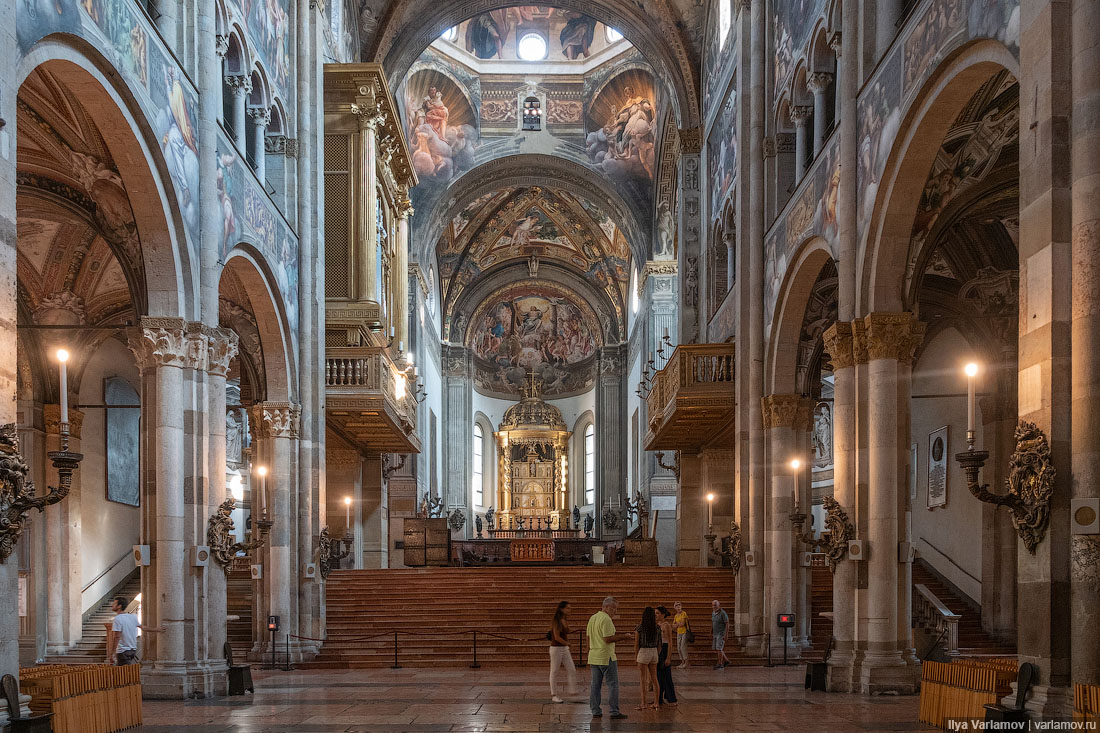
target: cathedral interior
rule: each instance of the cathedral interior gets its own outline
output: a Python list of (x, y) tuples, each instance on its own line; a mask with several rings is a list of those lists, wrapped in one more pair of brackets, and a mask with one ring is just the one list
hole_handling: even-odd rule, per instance
[[(503, 638), (542, 634), (560, 594), (587, 617), (614, 588), (627, 616), (681, 596), (703, 627), (714, 597), (729, 611), (729, 654), (745, 666), (789, 658), (821, 668), (821, 689), (853, 700), (920, 695), (922, 725), (926, 700), (969, 664), (997, 677), (986, 698), (1039, 719), (1097, 722), (1100, 711), (1100, 365), (1100, 25), (1100, 5), (1090, 0), (560, 0), (537, 6), (508, 0), (13, 0), (0, 6), (0, 670), (30, 687), (42, 669), (109, 662), (114, 598), (142, 619), (139, 701), (224, 698), (233, 661), (292, 665), (304, 674), (398, 666), (399, 635), (410, 667), (466, 667), (468, 644), (423, 637), (408, 608), (471, 637), (486, 666), (543, 665), (546, 642), (508, 651)], [(716, 716), (682, 730), (731, 729)]]

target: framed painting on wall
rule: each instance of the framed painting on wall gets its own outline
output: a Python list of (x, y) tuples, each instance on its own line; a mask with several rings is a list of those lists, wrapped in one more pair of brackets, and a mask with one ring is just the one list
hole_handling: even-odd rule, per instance
[(947, 502), (948, 451), (948, 426), (944, 426), (929, 434), (929, 443), (927, 485), (927, 505), (929, 509), (945, 506)]

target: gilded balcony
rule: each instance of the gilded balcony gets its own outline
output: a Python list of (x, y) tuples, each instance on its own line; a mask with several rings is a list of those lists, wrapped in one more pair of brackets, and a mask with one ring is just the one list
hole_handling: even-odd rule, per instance
[(404, 373), (392, 361), (386, 348), (374, 346), (327, 347), (325, 359), (326, 399), (326, 418), (327, 426), (367, 453), (420, 453), (420, 441), (416, 425), (417, 401), (412, 386)]
[(654, 376), (652, 388), (647, 397), (648, 421), (646, 439), (646, 450), (672, 451), (676, 450), (695, 451), (715, 445), (729, 434), (735, 415), (735, 346), (731, 343), (713, 344), (685, 344), (677, 347), (664, 367)]

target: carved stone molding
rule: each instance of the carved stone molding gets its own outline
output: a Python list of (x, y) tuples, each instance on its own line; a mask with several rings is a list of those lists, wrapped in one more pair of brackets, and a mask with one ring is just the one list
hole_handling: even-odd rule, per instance
[(867, 364), (868, 358), (866, 324), (863, 320), (852, 321), (852, 351), (854, 364)]
[(867, 351), (868, 360), (891, 359), (904, 363), (911, 363), (919, 346), (923, 340), (926, 325), (917, 321), (911, 312), (900, 313), (872, 313), (865, 318)]
[(767, 159), (775, 157), (777, 153), (777, 147), (775, 137), (764, 137), (762, 149), (764, 159)]
[(227, 376), (231, 360), (237, 355), (239, 346), (239, 337), (233, 330), (224, 328), (206, 328), (205, 332), (207, 339), (207, 369), (210, 374), (223, 377)]
[(255, 425), (259, 437), (282, 438), (297, 438), (299, 429), (300, 406), (295, 404), (283, 402), (265, 402), (254, 405), (252, 409), (253, 424)]
[(1100, 582), (1100, 537), (1085, 535), (1074, 535), (1071, 539), (1071, 579), (1080, 582)]
[(853, 348), (853, 333), (852, 324), (847, 322), (834, 322), (823, 334), (824, 350), (828, 354), (834, 371), (853, 366), (855, 362)]
[(775, 428), (794, 428), (805, 400), (801, 395), (793, 394), (774, 394), (766, 396), (761, 399), (763, 426), (764, 431)]
[[(45, 404), (42, 409), (46, 435), (60, 435), (60, 406), (56, 404)], [(81, 439), (82, 423), (85, 415), (84, 411), (70, 407), (68, 412), (69, 426), (69, 434), (77, 440)]]
[(362, 459), (361, 455), (358, 450), (350, 449), (326, 448), (325, 457), (325, 462), (328, 467), (339, 467), (356, 466), (361, 463)]
[(680, 151), (681, 155), (688, 154), (700, 154), (702, 145), (702, 136), (700, 127), (694, 127), (690, 128), (679, 128)]
[(813, 399), (806, 398), (802, 398), (798, 404), (792, 428), (797, 432), (808, 433), (814, 428), (814, 413), (816, 405)]
[(224, 59), (228, 53), (229, 47), (228, 37), (218, 33), (215, 37), (215, 52), (218, 57)]

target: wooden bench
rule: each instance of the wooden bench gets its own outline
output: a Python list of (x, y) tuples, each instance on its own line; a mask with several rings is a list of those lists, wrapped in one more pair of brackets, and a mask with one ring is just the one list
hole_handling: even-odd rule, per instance
[(226, 640), (223, 649), (228, 669), (228, 692), (229, 696), (242, 695), (247, 691), (254, 692), (253, 684), (251, 674), (251, 665), (235, 665), (233, 662), (233, 650), (231, 644)]
[(26, 717), (21, 717), (19, 699), (19, 683), (12, 674), (5, 674), (0, 680), (0, 690), (6, 700), (9, 714), (9, 725), (12, 733), (49, 733), (52, 729), (51, 723), (52, 713), (33, 715)]

